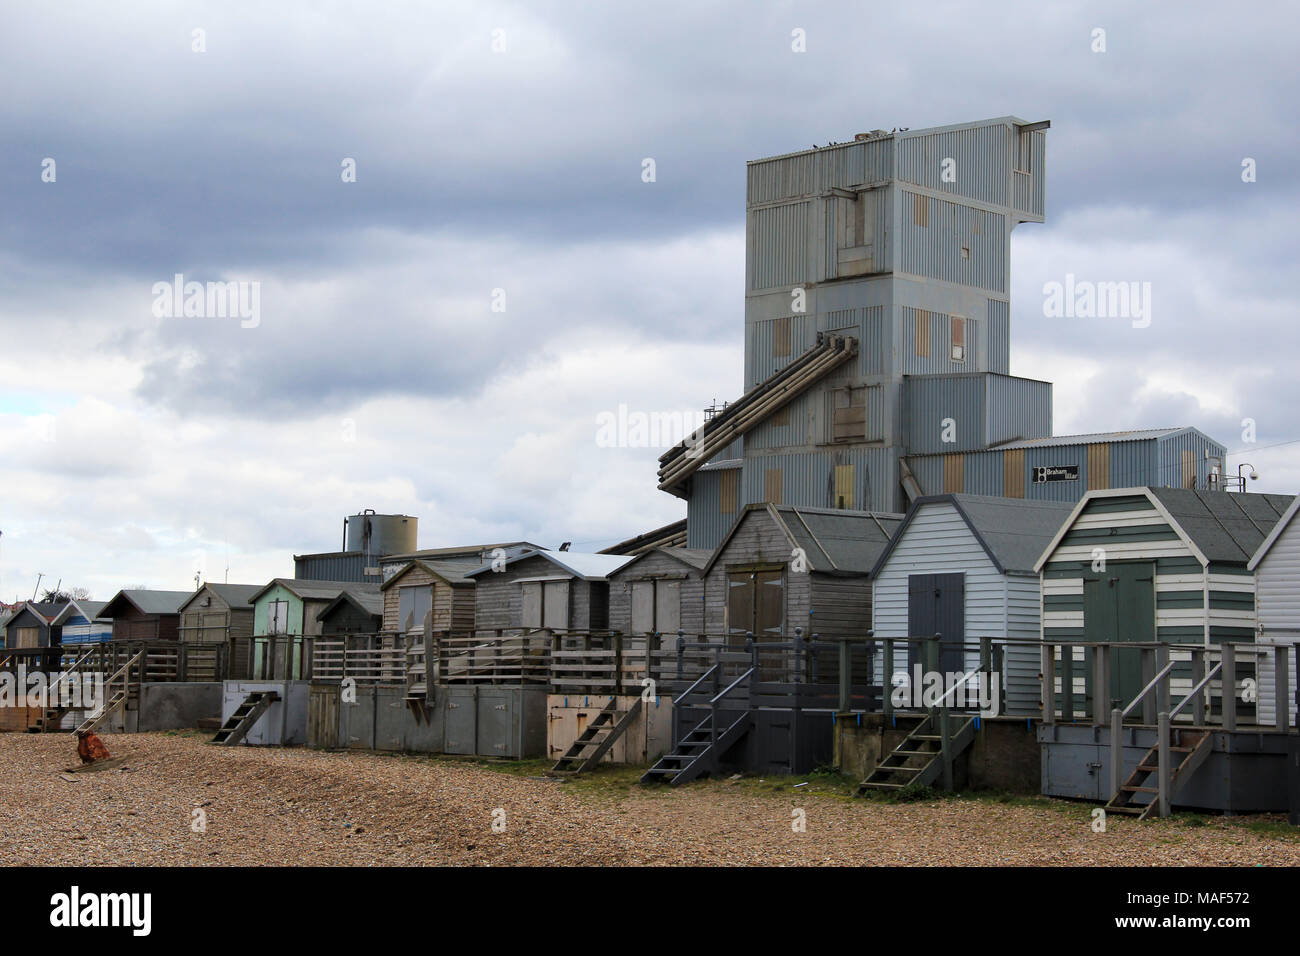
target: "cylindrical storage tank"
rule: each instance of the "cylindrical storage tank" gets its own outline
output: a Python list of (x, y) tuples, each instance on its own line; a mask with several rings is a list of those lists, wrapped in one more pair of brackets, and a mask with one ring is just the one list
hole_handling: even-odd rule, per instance
[(407, 553), (416, 550), (418, 517), (403, 515), (379, 514), (368, 510), (360, 514), (346, 517), (345, 551), (358, 551), (373, 556)]

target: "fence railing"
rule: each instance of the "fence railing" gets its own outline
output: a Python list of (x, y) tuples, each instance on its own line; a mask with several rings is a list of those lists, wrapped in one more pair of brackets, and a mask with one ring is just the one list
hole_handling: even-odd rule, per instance
[(62, 672), (75, 668), (83, 672), (113, 673), (138, 654), (142, 657), (135, 671), (139, 682), (185, 682), (218, 681), (226, 679), (228, 664), (228, 649), (226, 644), (189, 643), (165, 641), (114, 640), (105, 642), (71, 644), (50, 648), (0, 649), (0, 670), (15, 671), (21, 666), (28, 671)]

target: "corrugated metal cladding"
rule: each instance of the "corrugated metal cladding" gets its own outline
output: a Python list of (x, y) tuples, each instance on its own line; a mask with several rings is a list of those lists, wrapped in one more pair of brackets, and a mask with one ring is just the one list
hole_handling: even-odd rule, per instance
[(754, 210), (751, 285), (753, 290), (795, 285), (808, 281), (809, 202), (801, 202)]
[(1049, 437), (1052, 433), (1052, 383), (1000, 375), (985, 375), (984, 379), (986, 386), (985, 419), (987, 423), (987, 443), (991, 444), (1018, 439)]
[[(907, 448), (914, 453), (947, 453), (985, 447), (986, 388), (983, 376), (970, 375), (938, 378), (905, 378), (903, 406), (905, 410)], [(944, 419), (953, 419), (953, 427), (948, 435), (956, 440), (950, 443), (944, 441)]]
[[(1008, 195), (1013, 134), (1011, 128), (1003, 124), (993, 125), (919, 135), (899, 135), (897, 149), (897, 175), (900, 180), (992, 204), (1009, 205)], [(944, 182), (942, 176), (944, 160), (951, 158), (954, 162), (955, 182)]]
[(723, 514), (720, 509), (720, 487), (723, 471), (698, 472), (692, 477), (693, 491), (688, 500), (687, 548), (714, 548), (720, 543), (741, 509), (738, 503), (736, 514)]
[(835, 491), (834, 470), (837, 465), (853, 465), (854, 510), (897, 511), (899, 504), (894, 489), (895, 482), (872, 481), (872, 476), (898, 475), (897, 449), (879, 447), (847, 446), (842, 449), (832, 448), (823, 453), (799, 453), (753, 456), (745, 460), (741, 481), (742, 500), (747, 503), (764, 501), (768, 470), (780, 471), (783, 503), (795, 503), (810, 507), (833, 507)]
[[(927, 375), (954, 374), (982, 370), (979, 352), (985, 322), (978, 317), (966, 317), (966, 332), (967, 354), (964, 361), (954, 361), (951, 356), (953, 315), (901, 306), (898, 339), (899, 364), (903, 375)], [(929, 334), (918, 337), (916, 325), (920, 313), (922, 321), (928, 322)]]
[(822, 331), (839, 331), (854, 335), (858, 338), (859, 352), (857, 360), (840, 367), (828, 377), (827, 381), (834, 382), (861, 377), (884, 374), (887, 370), (889, 339), (888, 309), (882, 305), (862, 308), (839, 310), (816, 315), (818, 329)]
[(815, 338), (814, 329), (815, 317), (806, 314), (756, 321), (750, 325), (750, 347), (752, 351), (756, 381), (764, 380), (789, 364), (814, 345)]
[[(294, 577), (300, 580), (312, 580), (358, 582), (368, 581), (377, 583), (383, 579), (377, 576), (368, 576), (364, 575), (365, 561), (364, 555), (356, 554), (337, 553), (295, 559), (295, 570)], [(376, 567), (380, 560), (376, 558), (372, 560)]]
[(902, 190), (902, 210), (899, 241), (901, 272), (999, 292), (1006, 291), (1005, 219), (1002, 215)]
[[(894, 189), (885, 187), (878, 187), (858, 194), (857, 200), (837, 196), (826, 198), (824, 210), (825, 246), (822, 257), (827, 266), (815, 279), (845, 278), (883, 271), (892, 267), (890, 240)], [(869, 249), (869, 256), (863, 256), (864, 249)]]
[(776, 414), (754, 428), (748, 435), (751, 448), (775, 448), (804, 445), (809, 442), (810, 401), (819, 393), (815, 391), (801, 395), (787, 406), (787, 414)]
[(1175, 487), (1184, 487), (1182, 463), (1184, 452), (1191, 452), (1196, 474), (1196, 488), (1207, 489), (1210, 463), (1206, 458), (1206, 451), (1210, 456), (1222, 458), (1226, 452), (1225, 446), (1189, 429), (1158, 440), (1158, 454), (1159, 482), (1150, 482)]
[(1009, 342), (1010, 338), (1009, 315), (1009, 302), (990, 298), (988, 306), (988, 370), (1002, 374), (1009, 374)]
[(1017, 133), (1015, 141), (1016, 169), (1012, 175), (1013, 198), (1011, 204), (1018, 210), (1040, 217), (1044, 215), (1044, 188), (1045, 134), (1039, 130), (1025, 133)]
[(888, 179), (892, 176), (893, 140), (889, 137), (866, 142), (858, 142), (787, 157), (752, 163), (747, 168), (747, 203), (752, 205), (823, 192), (833, 187), (847, 188)]
[(720, 452), (710, 458), (710, 462), (718, 462), (741, 458), (743, 454), (744, 435), (729, 444)]

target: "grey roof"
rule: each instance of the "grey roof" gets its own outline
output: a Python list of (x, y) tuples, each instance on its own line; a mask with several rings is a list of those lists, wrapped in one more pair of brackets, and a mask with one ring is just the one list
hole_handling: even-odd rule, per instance
[(1158, 500), (1207, 561), (1247, 564), (1294, 500), (1294, 496), (1152, 487), (1146, 490)]
[(1185, 431), (1196, 431), (1187, 427), (1139, 429), (1109, 432), (1054, 436), (1030, 439), (1020, 439), (992, 446), (992, 450), (1068, 446), (1106, 442), (1113, 443), (1148, 440), (1166, 437)]
[(415, 559), (410, 561), (403, 567), (380, 584), (380, 589), (385, 590), (414, 567), (423, 567), (454, 585), (475, 583), (473, 578), (467, 576), (470, 572), (482, 567), (483, 561), (477, 557), (467, 557), (458, 559), (438, 560)]
[(1255, 571), (1276, 541), (1281, 536), (1300, 508), (1300, 496), (1297, 496), (1280, 519), (1274, 526), (1266, 538), (1253, 555), (1248, 565), (1248, 570)]
[(704, 567), (706, 574), (720, 558), (742, 523), (761, 511), (776, 521), (796, 546), (804, 551), (811, 571), (841, 574), (869, 574), (903, 518), (901, 514), (812, 508), (754, 503), (747, 505)]
[(480, 556), (499, 548), (508, 551), (525, 551), (540, 550), (542, 546), (526, 541), (507, 542), (426, 549), (405, 553), (386, 555), (379, 559), (382, 563), (389, 564), (405, 560), (421, 560), (440, 559), (473, 558), (481, 566)]
[(75, 610), (89, 621), (98, 619), (108, 602), (103, 602), (87, 600), (78, 600), (74, 599), (61, 607), (60, 611), (52, 623), (63, 625), (68, 618), (72, 616), (70, 612)]
[[(604, 580), (631, 560), (629, 556), (538, 549), (507, 558), (506, 566), (522, 560), (541, 556), (572, 576), (588, 580)], [(489, 563), (467, 573), (466, 577), (474, 577), (493, 568)]]
[(350, 603), (364, 612), (377, 617), (382, 617), (384, 609), (384, 596), (378, 590), (372, 591), (368, 590), (359, 592), (344, 590), (316, 614), (316, 620), (323, 620), (338, 606), (342, 603)]
[(678, 546), (659, 546), (638, 553), (614, 573), (620, 575), (627, 572), (642, 560), (656, 554), (664, 554), (696, 570), (701, 571), (706, 567), (713, 552), (708, 549), (694, 549)]
[(172, 591), (133, 589), (122, 589), (106, 603), (106, 607), (114, 604), (120, 599), (125, 599), (135, 606), (143, 614), (175, 614), (191, 595), (191, 591)]
[(1037, 560), (1068, 518), (1074, 508), (1074, 502), (1059, 502), (956, 493), (921, 497), (915, 500), (887, 549), (883, 552), (872, 574), (878, 573), (902, 537), (904, 531), (921, 509), (934, 504), (950, 504), (954, 506), (1001, 574), (1033, 574)]
[(277, 578), (259, 588), (247, 601), (254, 604), (258, 598), (278, 584), (283, 586), (300, 599), (307, 600), (332, 600), (338, 597), (344, 590), (358, 596), (367, 592), (378, 593), (379, 583), (359, 582), (321, 581), (307, 579)]
[(805, 551), (814, 570), (827, 570), (850, 573), (870, 573), (904, 518), (898, 514), (848, 511), (832, 509), (816, 509), (779, 505), (776, 510), (781, 515), (797, 545)]
[(219, 596), (229, 604), (233, 606), (237, 606), (248, 602), (248, 599), (258, 592), (264, 586), (255, 584), (248, 584), (206, 583), (207, 588)]

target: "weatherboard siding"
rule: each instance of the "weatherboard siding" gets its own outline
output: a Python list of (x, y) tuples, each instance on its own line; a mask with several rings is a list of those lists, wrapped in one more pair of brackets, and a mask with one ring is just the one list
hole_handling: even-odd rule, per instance
[(655, 552), (638, 559), (634, 564), (609, 576), (609, 629), (626, 633), (632, 633), (631, 606), (631, 584), (635, 581), (662, 579), (680, 579), (680, 616), (681, 630), (690, 635), (701, 633), (704, 626), (704, 604), (705, 586), (700, 572), (666, 554)]
[[(980, 663), (974, 640), (980, 637), (1017, 637), (1032, 641), (1038, 640), (1038, 587), (1035, 578), (1004, 575), (997, 568), (954, 505), (944, 502), (919, 507), (873, 582), (872, 624), (875, 637), (909, 638), (908, 627), (909, 575), (918, 574), (964, 573), (964, 628), (968, 646), (965, 663), (968, 670)], [(1004, 648), (1004, 713), (1029, 715), (1039, 712), (1038, 655), (1034, 648)], [(895, 672), (905, 672), (907, 656), (895, 647)]]
[[(1288, 663), (1292, 714), (1294, 718), (1297, 689), (1295, 655), (1300, 646), (1300, 521), (1293, 518), (1276, 539), (1256, 569), (1255, 580), (1258, 624), (1263, 629), (1258, 639), (1262, 645), (1289, 644), (1292, 648), (1292, 656)], [(1272, 723), (1275, 719), (1274, 664), (1272, 653), (1260, 657), (1259, 676), (1259, 706), (1261, 722)]]

